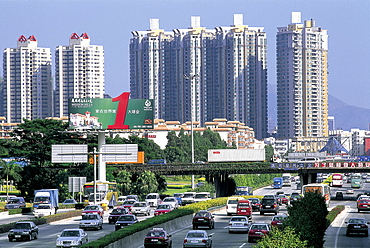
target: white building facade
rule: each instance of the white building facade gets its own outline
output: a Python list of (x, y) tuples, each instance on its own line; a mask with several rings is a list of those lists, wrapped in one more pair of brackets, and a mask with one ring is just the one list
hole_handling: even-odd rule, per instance
[(0, 116), (5, 116), (7, 123), (22, 123), (24, 119), (30, 120), (37, 119), (41, 119), (52, 116), (53, 112), (52, 87), (51, 69), (52, 63), (50, 48), (42, 48), (38, 47), (37, 39), (32, 35), (28, 38), (22, 35), (18, 39), (17, 48), (6, 48), (3, 53), (3, 80), (1, 88), (2, 96), (0, 101), (2, 101), (2, 110), (0, 110)]
[(266, 35), (263, 28), (249, 27), (243, 24), (243, 16), (237, 13), (234, 17), (234, 24), (229, 27), (217, 27), (213, 29), (208, 29), (200, 26), (200, 16), (192, 16), (191, 21), (191, 27), (186, 29), (174, 29), (171, 33), (159, 29), (159, 19), (151, 20), (151, 26), (149, 31), (135, 31), (130, 41), (130, 89), (132, 98), (147, 98), (154, 99), (156, 106), (155, 119), (178, 120), (183, 123), (192, 120), (198, 122), (202, 125), (216, 118), (225, 118), (229, 120), (240, 121), (252, 128), (256, 134), (256, 138), (261, 139), (267, 135), (267, 48)]
[(285, 27), (279, 27), (276, 39), (277, 68), (277, 115), (278, 123), (277, 138), (308, 137), (328, 137), (328, 47), (328, 31), (316, 26), (314, 19), (306, 20), (303, 25), (301, 22), (300, 12), (292, 12), (292, 23)]
[(87, 33), (84, 33), (80, 36), (74, 32), (70, 37), (70, 41), (68, 46), (57, 46), (55, 54), (55, 111), (54, 116), (59, 117), (68, 116), (68, 100), (72, 98), (104, 98), (105, 91), (104, 58), (104, 50), (103, 46), (97, 45), (90, 45), (90, 38)]

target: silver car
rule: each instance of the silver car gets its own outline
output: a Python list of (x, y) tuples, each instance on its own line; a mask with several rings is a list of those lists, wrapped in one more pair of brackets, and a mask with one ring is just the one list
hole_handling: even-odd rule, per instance
[(179, 207), (177, 199), (174, 197), (166, 197), (163, 199), (163, 203), (166, 204), (171, 204), (175, 210), (176, 209)]
[(137, 202), (132, 206), (131, 211), (131, 213), (135, 215), (142, 214), (146, 216), (149, 216), (150, 214), (151, 208), (148, 202)]
[(82, 218), (79, 223), (79, 228), (84, 230), (87, 229), (94, 229), (98, 230), (103, 228), (103, 219), (100, 215), (95, 213), (90, 213), (92, 214), (86, 214), (82, 216)]
[(84, 244), (88, 243), (88, 236), (86, 232), (84, 230), (80, 229), (64, 229), (60, 235), (58, 235), (58, 237), (56, 241), (56, 246), (57, 248), (66, 247), (71, 247), (76, 248), (74, 247), (79, 247)]
[(248, 232), (249, 230), (250, 224), (247, 216), (235, 216), (230, 219), (228, 229), (229, 229), (228, 231), (229, 233), (236, 232)]
[(202, 247), (211, 248), (212, 246), (212, 238), (211, 240), (212, 235), (208, 235), (206, 231), (202, 230), (190, 230), (186, 235), (184, 239), (183, 246), (184, 248), (189, 247)]

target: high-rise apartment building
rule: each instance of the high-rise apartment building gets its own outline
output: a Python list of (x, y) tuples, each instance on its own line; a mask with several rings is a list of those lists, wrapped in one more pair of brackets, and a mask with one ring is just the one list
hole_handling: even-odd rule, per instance
[(316, 26), (315, 20), (306, 20), (302, 25), (300, 12), (293, 12), (291, 24), (285, 27), (279, 27), (276, 38), (277, 80), (277, 116), (278, 124), (277, 137), (282, 138), (305, 137), (328, 137), (328, 35), (326, 30)]
[(54, 116), (59, 117), (68, 116), (68, 99), (73, 98), (104, 98), (105, 90), (104, 65), (104, 51), (103, 46), (97, 45), (90, 45), (90, 38), (87, 33), (84, 33), (80, 36), (74, 32), (70, 37), (70, 41), (68, 46), (57, 46), (55, 54), (55, 111)]
[(0, 101), (2, 101), (0, 113), (0, 116), (5, 116), (8, 123), (21, 123), (25, 119), (30, 120), (49, 117), (52, 117), (52, 94), (51, 65), (51, 55), (50, 48), (39, 48), (37, 40), (32, 34), (28, 39), (22, 35), (18, 39), (17, 48), (5, 48), (3, 54), (3, 79), (1, 87), (2, 96)]
[(150, 98), (155, 100), (156, 109), (155, 118), (184, 122), (194, 120), (203, 124), (216, 118), (225, 118), (242, 122), (255, 130), (256, 138), (261, 139), (267, 135), (267, 92), (266, 35), (262, 28), (249, 27), (243, 24), (243, 15), (234, 15), (234, 25), (227, 27), (217, 27), (213, 29), (207, 29), (200, 26), (200, 17), (194, 15), (191, 19), (191, 27), (186, 29), (175, 29), (171, 32), (166, 32), (160, 29), (158, 19), (151, 20), (150, 31), (134, 31), (130, 43), (130, 86), (132, 98)]

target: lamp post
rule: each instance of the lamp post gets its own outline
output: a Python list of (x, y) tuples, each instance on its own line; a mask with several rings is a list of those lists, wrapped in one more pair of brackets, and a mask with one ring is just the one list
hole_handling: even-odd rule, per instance
[[(190, 110), (191, 116), (191, 163), (194, 164), (194, 144), (193, 125), (193, 115), (195, 111), (193, 111), (194, 99), (195, 96), (194, 91), (194, 86), (196, 79), (200, 76), (197, 74), (191, 75), (189, 76), (185, 74), (183, 75), (185, 79), (190, 80), (191, 86), (191, 112)], [(195, 188), (194, 183), (194, 175), (192, 175), (192, 189), (194, 189)], [(194, 79), (194, 83), (193, 81)]]

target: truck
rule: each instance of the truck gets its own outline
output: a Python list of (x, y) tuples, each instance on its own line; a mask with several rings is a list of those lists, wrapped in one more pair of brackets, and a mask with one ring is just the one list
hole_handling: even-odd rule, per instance
[(217, 163), (238, 162), (261, 162), (265, 160), (265, 150), (263, 149), (210, 149), (212, 150), (208, 150), (208, 163)]
[(273, 188), (276, 189), (281, 189), (283, 186), (283, 178), (281, 177), (275, 177), (273, 180)]
[(55, 213), (57, 212), (58, 208), (58, 202), (59, 204), (58, 195), (58, 189), (42, 189), (38, 190), (35, 190), (34, 193), (35, 197), (34, 195), (33, 207), (36, 208), (41, 204), (51, 204), (54, 209), (55, 209)]

